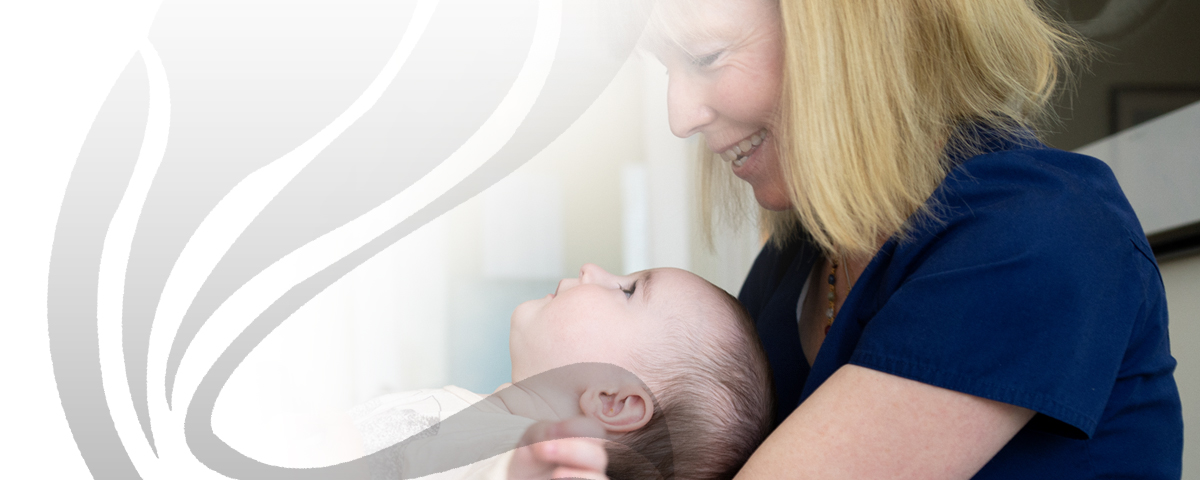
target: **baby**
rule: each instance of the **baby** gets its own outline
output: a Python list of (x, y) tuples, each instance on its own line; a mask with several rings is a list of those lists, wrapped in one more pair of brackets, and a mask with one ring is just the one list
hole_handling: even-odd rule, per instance
[(608, 458), (607, 474), (613, 479), (674, 478), (730, 478), (769, 432), (773, 411), (769, 367), (749, 316), (732, 296), (695, 275), (679, 269), (654, 269), (619, 277), (591, 264), (583, 266), (578, 278), (561, 280), (555, 293), (521, 304), (512, 313), (510, 343), (513, 383), (502, 386), (487, 398), (455, 387), (388, 395), (351, 412), (368, 454), (387, 447), (398, 464), (425, 464), (395, 471), (400, 479), (443, 471), (437, 478), (506, 478), (518, 438), (532, 423), (584, 416), (603, 426)]

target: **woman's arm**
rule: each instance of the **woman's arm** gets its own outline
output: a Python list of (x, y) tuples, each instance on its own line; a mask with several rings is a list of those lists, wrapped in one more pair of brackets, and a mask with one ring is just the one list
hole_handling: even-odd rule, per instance
[(1031, 410), (933, 386), (854, 365), (845, 365), (837, 371), (784, 421), (752, 456), (736, 478), (741, 480), (797, 478), (840, 479), (908, 478), (919, 479), (967, 479), (977, 472), (1034, 416)]

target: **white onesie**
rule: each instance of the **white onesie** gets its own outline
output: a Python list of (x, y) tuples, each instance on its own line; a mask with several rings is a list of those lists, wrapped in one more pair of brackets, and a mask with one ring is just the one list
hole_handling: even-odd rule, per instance
[[(513, 454), (512, 450), (534, 420), (512, 414), (487, 400), (482, 396), (455, 386), (448, 386), (440, 389), (427, 389), (384, 395), (353, 408), (348, 412), (360, 436), (365, 454), (371, 454), (411, 438), (396, 461), (397, 478), (408, 472), (435, 471), (443, 465), (460, 464), (464, 466), (419, 478), (431, 480), (470, 479), (504, 479)], [(453, 421), (444, 422), (449, 418), (471, 407), (469, 422), (462, 414)], [(505, 452), (490, 457), (480, 452)]]

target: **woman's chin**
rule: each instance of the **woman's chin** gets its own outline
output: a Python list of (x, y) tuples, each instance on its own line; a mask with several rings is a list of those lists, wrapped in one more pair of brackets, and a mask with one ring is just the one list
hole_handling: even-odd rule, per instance
[(772, 211), (780, 212), (792, 209), (792, 203), (785, 194), (776, 190), (768, 191), (760, 191), (760, 189), (754, 189), (754, 195), (757, 202), (762, 208)]

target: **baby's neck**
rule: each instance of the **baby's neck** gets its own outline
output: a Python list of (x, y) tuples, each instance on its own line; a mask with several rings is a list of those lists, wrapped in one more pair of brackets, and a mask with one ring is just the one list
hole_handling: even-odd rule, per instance
[(548, 385), (543, 382), (519, 382), (515, 384), (504, 384), (486, 399), (512, 414), (540, 421), (557, 421), (581, 415), (582, 412), (579, 407), (579, 397), (583, 390), (574, 388), (570, 385)]
[(516, 415), (539, 421), (554, 422), (586, 415), (582, 409), (584, 405), (591, 405), (606, 395), (611, 396), (624, 389), (649, 392), (647, 387), (631, 372), (613, 364), (590, 362), (583, 362), (560, 367), (524, 378), (507, 386), (503, 386), (487, 399), (496, 406)]

